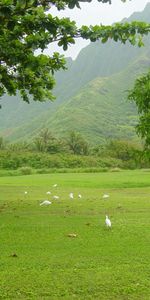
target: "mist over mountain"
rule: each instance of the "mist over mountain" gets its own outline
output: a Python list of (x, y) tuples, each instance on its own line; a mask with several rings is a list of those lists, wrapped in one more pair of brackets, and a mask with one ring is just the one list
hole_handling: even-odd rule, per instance
[[(127, 43), (126, 45), (116, 42), (110, 41), (105, 44), (99, 42), (93, 43), (82, 49), (75, 61), (70, 58), (67, 59), (68, 70), (57, 72), (56, 77), (56, 86), (54, 92), (56, 99), (54, 102), (47, 102), (43, 103), (31, 101), (31, 104), (24, 103), (19, 96), (13, 97), (4, 96), (1, 100), (2, 108), (0, 111), (0, 134), (6, 138), (13, 141), (30, 139), (39, 132), (41, 128), (47, 127), (57, 136), (63, 136), (72, 130), (80, 131), (91, 143), (98, 143), (110, 138), (137, 139), (134, 128), (138, 118), (136, 108), (133, 104), (127, 102), (127, 90), (133, 86), (135, 78), (145, 72), (150, 66), (150, 41), (149, 37), (144, 37), (145, 46), (141, 48), (131, 46)], [(145, 8), (143, 12), (136, 12), (128, 19), (124, 19), (123, 22), (135, 20), (150, 21), (150, 2)]]

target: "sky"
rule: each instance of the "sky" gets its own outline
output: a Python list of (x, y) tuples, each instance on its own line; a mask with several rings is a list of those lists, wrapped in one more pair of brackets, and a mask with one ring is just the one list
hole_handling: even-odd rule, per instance
[[(97, 1), (98, 0), (94, 0), (90, 3), (81, 3), (81, 9), (72, 9), (74, 10), (67, 9), (64, 11), (59, 12), (55, 9), (51, 9), (50, 12), (52, 15), (56, 15), (60, 17), (68, 17), (72, 20), (75, 20), (78, 26), (79, 27), (83, 25), (93, 25), (98, 24), (109, 25), (115, 22), (121, 21), (124, 18), (128, 18), (131, 14), (135, 12), (144, 10), (147, 3), (150, 3), (150, 0), (126, 0), (126, 3), (124, 3), (120, 0), (112, 0), (112, 4), (103, 4)], [(57, 45), (50, 45), (48, 49), (44, 53), (50, 54), (54, 51), (58, 51), (62, 53), (67, 57), (71, 56), (74, 60), (82, 48), (86, 46), (89, 42), (85, 41), (81, 39), (78, 39), (75, 45), (71, 45), (67, 51), (63, 52), (60, 47), (57, 47)]]

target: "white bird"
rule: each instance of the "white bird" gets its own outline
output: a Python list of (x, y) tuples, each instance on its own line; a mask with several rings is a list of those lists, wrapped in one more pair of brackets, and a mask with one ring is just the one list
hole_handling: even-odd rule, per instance
[(59, 196), (55, 195), (54, 194), (53, 199), (57, 200), (58, 198), (59, 200)]
[(70, 199), (73, 199), (74, 197), (73, 193), (71, 192), (69, 195)]
[(57, 187), (57, 184), (54, 184), (53, 187)]
[(101, 197), (104, 199), (106, 199), (110, 197), (108, 194), (105, 194)]
[(40, 206), (44, 205), (47, 206), (51, 204), (52, 203), (48, 200), (43, 201), (41, 204), (40, 202)]
[(82, 196), (81, 194), (80, 194), (78, 194), (78, 198), (80, 198), (81, 200)]
[(107, 215), (106, 216), (105, 223), (107, 227), (111, 228), (111, 222)]
[(28, 192), (26, 191), (24, 192), (25, 196)]
[(50, 196), (51, 192), (49, 191), (45, 194), (49, 194)]

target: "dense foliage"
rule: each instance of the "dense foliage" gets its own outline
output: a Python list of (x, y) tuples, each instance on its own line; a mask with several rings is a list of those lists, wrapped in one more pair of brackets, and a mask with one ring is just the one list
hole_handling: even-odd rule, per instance
[[(135, 102), (138, 109), (139, 115), (139, 122), (137, 126), (137, 131), (139, 135), (143, 138), (144, 138), (147, 151), (148, 150), (150, 150), (150, 71), (145, 75), (144, 75), (136, 80), (134, 87), (130, 92), (129, 94), (129, 98), (130, 100)], [(148, 151), (148, 153), (150, 157), (150, 153)]]
[(39, 135), (29, 142), (10, 144), (5, 142), (2, 138), (0, 139), (2, 147), (0, 149), (0, 154), (1, 158), (0, 163), (0, 169), (14, 170), (20, 169), (21, 174), (28, 174), (32, 173), (32, 169), (40, 169), (42, 173), (46, 173), (48, 169), (53, 169), (76, 168), (90, 168), (89, 171), (99, 171), (99, 169), (105, 170), (108, 168), (119, 168), (132, 169), (145, 167), (146, 168), (150, 167), (150, 162), (148, 157), (143, 157), (142, 150), (142, 146), (128, 141), (122, 140), (118, 141), (112, 140), (105, 144), (93, 147), (94, 146), (88, 144), (82, 136), (76, 132), (69, 133), (67, 139), (57, 139), (50, 133), (48, 129), (43, 129), (39, 134)]
[[(33, 95), (34, 100), (42, 101), (48, 99), (53, 99), (52, 91), (54, 84), (54, 72), (65, 67), (65, 62), (63, 57), (58, 53), (53, 53), (52, 57), (42, 54), (36, 55), (35, 51), (40, 48), (42, 52), (47, 48), (50, 43), (57, 42), (59, 46), (66, 50), (69, 44), (75, 43), (75, 38), (81, 37), (84, 39), (88, 39), (93, 42), (100, 39), (103, 44), (110, 39), (124, 43), (128, 40), (132, 45), (138, 44), (140, 47), (143, 43), (142, 36), (149, 33), (150, 29), (150, 24), (142, 22), (120, 23), (110, 26), (97, 25), (88, 27), (84, 26), (77, 28), (76, 23), (68, 18), (63, 18), (53, 17), (50, 12), (53, 5), (59, 10), (69, 7), (71, 9), (75, 7), (80, 8), (79, 1), (75, 0), (56, 1), (38, 0), (4, 0), (0, 2), (0, 66), (0, 97), (6, 92), (11, 95), (15, 95), (18, 89), (24, 101), (29, 102), (29, 94)], [(103, 3), (112, 2), (107, 0), (99, 1)]]

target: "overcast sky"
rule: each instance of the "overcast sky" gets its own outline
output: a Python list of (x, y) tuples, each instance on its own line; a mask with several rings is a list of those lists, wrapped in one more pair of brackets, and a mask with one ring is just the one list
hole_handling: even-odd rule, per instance
[[(150, 2), (150, 0), (125, 0), (128, 2), (124, 3), (120, 0), (112, 0), (112, 5), (99, 3), (97, 0), (94, 0), (90, 3), (82, 3), (81, 5), (81, 9), (76, 9), (70, 10), (68, 9), (64, 11), (59, 12), (59, 16), (62, 17), (70, 17), (71, 20), (75, 20), (78, 26), (85, 25), (90, 25), (101, 24), (108, 25), (118, 21), (120, 21), (124, 18), (129, 17), (133, 12), (137, 11), (141, 11), (145, 8), (146, 4)], [(65, 56), (71, 56), (72, 58), (76, 58), (80, 50), (88, 44), (88, 42), (84, 41), (80, 39), (80, 40), (76, 41), (76, 45), (71, 45), (67, 51), (65, 51)], [(50, 52), (55, 50), (60, 52), (60, 47), (58, 47), (50, 45), (49, 50), (46, 50), (46, 53), (50, 53)], [(54, 15), (58, 15), (58, 12), (55, 10), (50, 10), (50, 12)]]

